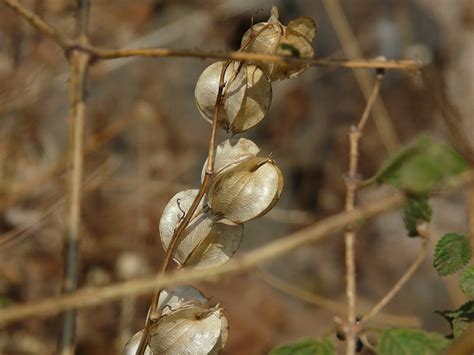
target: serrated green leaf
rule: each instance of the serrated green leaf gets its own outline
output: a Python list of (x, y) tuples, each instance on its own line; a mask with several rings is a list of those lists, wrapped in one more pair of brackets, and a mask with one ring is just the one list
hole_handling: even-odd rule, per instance
[(379, 172), (372, 180), (382, 183), (385, 182), (410, 193), (417, 194), (426, 194), (445, 180), (460, 173), (466, 169), (467, 163), (460, 154), (446, 144), (435, 140), (428, 136), (422, 135), (395, 155)]
[(464, 269), (460, 275), (459, 280), (460, 287), (465, 294), (470, 298), (474, 298), (474, 266), (469, 266), (465, 270)]
[(453, 336), (455, 339), (462, 335), (468, 327), (469, 323), (466, 319), (462, 318), (454, 318), (452, 322), (452, 328)]
[(456, 338), (461, 335), (466, 329), (469, 323), (474, 321), (474, 301), (469, 301), (456, 310), (452, 311), (447, 310), (443, 311), (438, 311), (434, 312), (445, 318), (450, 324), (454, 338)]
[(432, 210), (428, 202), (428, 196), (423, 195), (421, 196), (410, 196), (405, 203), (403, 210), (403, 220), (409, 236), (414, 237), (419, 235), (417, 229), (417, 221), (423, 221), (430, 222), (432, 214)]
[(382, 332), (376, 347), (376, 353), (380, 355), (433, 355), (438, 354), (448, 345), (449, 341), (441, 335), (436, 333), (429, 333), (421, 330), (398, 328), (392, 328)]
[(471, 252), (468, 238), (463, 235), (455, 233), (448, 233), (439, 240), (435, 248), (434, 257), (434, 266), (440, 276), (445, 276), (456, 272), (466, 265), (469, 261), (471, 256)]
[(278, 346), (271, 351), (268, 355), (331, 355), (335, 354), (335, 350), (334, 346), (330, 341), (326, 339), (322, 340), (317, 340), (309, 338), (304, 338), (291, 343)]

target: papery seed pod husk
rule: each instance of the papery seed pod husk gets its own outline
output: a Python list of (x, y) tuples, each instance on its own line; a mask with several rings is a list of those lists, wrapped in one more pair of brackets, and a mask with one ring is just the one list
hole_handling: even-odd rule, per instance
[(160, 294), (157, 307), (159, 313), (163, 315), (167, 314), (184, 306), (193, 302), (197, 302), (201, 304), (205, 304), (208, 300), (198, 289), (192, 286), (186, 285), (178, 286), (173, 288), (163, 289)]
[[(214, 174), (216, 175), (228, 168), (250, 158), (256, 157), (260, 150), (254, 142), (245, 138), (231, 138), (220, 143), (216, 148), (214, 163)], [(207, 163), (207, 158), (201, 171), (201, 181), (203, 181), (205, 175)]]
[[(140, 343), (140, 341), (143, 335), (143, 329), (135, 334), (134, 335), (126, 344), (122, 353), (124, 355), (135, 355)], [(148, 345), (145, 349), (144, 355), (153, 355), (153, 354), (149, 346)]]
[[(214, 351), (216, 344), (222, 341), (221, 335), (222, 331), (222, 324), (224, 316), (221, 310), (218, 306), (210, 308), (203, 306), (193, 305), (184, 306), (161, 317), (156, 324), (152, 327), (149, 345), (154, 354), (173, 355), (179, 354), (200, 355), (206, 355)], [(220, 344), (221, 348), (225, 344)]]
[(221, 265), (225, 263), (233, 256), (240, 246), (243, 234), (243, 224), (234, 224), (233, 222), (224, 219), (214, 224), (211, 231), (196, 247), (190, 254), (188, 258), (184, 263), (184, 267), (189, 268), (202, 268)]
[[(300, 17), (291, 21), (285, 27), (278, 19), (278, 10), (273, 6), (271, 18), (268, 21), (255, 24), (245, 33), (242, 39), (241, 45), (247, 51), (273, 55), (282, 55), (293, 56), (301, 58), (313, 58), (314, 52), (312, 42), (316, 33), (316, 27), (314, 21), (308, 17)], [(274, 63), (262, 63), (256, 65), (260, 66), (272, 81), (282, 80), (288, 78), (292, 78), (297, 76), (310, 66), (306, 64), (292, 63)]]
[(218, 355), (224, 347), (228, 339), (229, 333), (229, 324), (227, 318), (223, 315), (221, 318), (221, 332), (219, 337), (214, 347), (209, 354), (210, 355)]
[[(226, 70), (224, 78), (226, 85), (223, 92), (224, 93), (219, 111), (218, 122), (220, 127), (233, 134), (242, 132), (254, 126), (263, 119), (270, 105), (272, 94), (271, 85), (267, 76), (262, 70), (254, 65), (243, 64), (239, 62), (232, 62)], [(213, 120), (221, 73), (224, 66), (224, 62), (216, 62), (207, 67), (203, 72), (199, 78), (196, 85), (195, 94), (196, 103), (199, 111), (204, 118), (210, 122)]]
[[(210, 233), (215, 220), (213, 214), (206, 212), (206, 204), (203, 198), (200, 203), (189, 224), (186, 228), (181, 236), (179, 244), (173, 256), (174, 260), (182, 266), (184, 262), (199, 243), (202, 240)], [(165, 208), (160, 220), (159, 229), (162, 243), (165, 250), (167, 250), (176, 229), (187, 211), (188, 211), (198, 192), (197, 188), (180, 192), (173, 196)]]
[(273, 160), (265, 157), (254, 157), (243, 162), (226, 170), (214, 177), (208, 191), (208, 203), (214, 213), (236, 223), (242, 223), (258, 217), (266, 213), (275, 205), (279, 198), (283, 189), (284, 181), (281, 171)]

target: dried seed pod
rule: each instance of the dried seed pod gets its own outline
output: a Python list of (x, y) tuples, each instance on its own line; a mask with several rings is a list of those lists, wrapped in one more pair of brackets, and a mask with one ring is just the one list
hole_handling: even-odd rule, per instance
[(220, 318), (221, 320), (221, 332), (219, 337), (214, 347), (209, 354), (210, 355), (218, 355), (224, 347), (227, 341), (229, 334), (229, 324), (227, 319), (224, 315)]
[(176, 310), (188, 304), (194, 302), (205, 303), (209, 300), (196, 288), (188, 285), (184, 285), (162, 290), (158, 302), (157, 308), (159, 313), (163, 315), (168, 314), (174, 310)]
[(216, 176), (211, 183), (208, 193), (208, 203), (211, 209), (216, 215), (221, 216), (236, 223), (242, 223), (258, 217), (269, 211), (277, 202), (282, 192), (284, 181), (281, 171), (272, 159), (263, 157), (255, 157), (244, 161), (224, 171)]
[[(230, 221), (223, 220), (218, 222), (215, 216), (202, 201), (197, 212), (185, 230), (173, 256), (174, 260), (182, 267), (191, 267), (196, 268), (220, 265), (228, 261), (237, 250), (240, 244), (243, 234), (243, 227), (235, 224)], [(163, 213), (160, 223), (160, 236), (165, 250), (167, 250), (173, 235), (185, 212), (187, 212), (199, 190), (187, 190), (177, 194), (170, 200)]]
[[(270, 105), (272, 94), (271, 85), (268, 78), (262, 70), (256, 66), (238, 62), (232, 62), (226, 70), (224, 80), (226, 84), (224, 88), (222, 102), (220, 107), (218, 120), (220, 127), (233, 134), (242, 132), (254, 126), (263, 119)], [(210, 122), (212, 122), (214, 114), (221, 73), (224, 67), (224, 62), (216, 62), (207, 67), (200, 76), (196, 85), (195, 92), (195, 98), (198, 109), (203, 117)]]
[(235, 253), (239, 248), (243, 235), (243, 224), (234, 224), (233, 222), (224, 219), (214, 224), (211, 231), (204, 239), (200, 241), (184, 263), (184, 267), (203, 268), (211, 266), (217, 266), (226, 263)]
[[(220, 143), (216, 148), (214, 164), (214, 174), (216, 175), (227, 168), (248, 159), (256, 156), (260, 150), (254, 142), (245, 138), (231, 138)], [(206, 170), (207, 162), (207, 158), (201, 171), (201, 181), (203, 181)]]
[[(314, 54), (312, 43), (316, 33), (316, 27), (314, 21), (308, 17), (300, 17), (291, 21), (285, 26), (280, 22), (277, 8), (273, 6), (271, 16), (268, 21), (255, 24), (245, 33), (242, 39), (241, 45), (247, 51), (275, 55), (280, 55), (293, 56), (301, 58), (313, 58)], [(282, 80), (286, 78), (292, 78), (297, 76), (309, 67), (310, 65), (294, 63), (264, 63), (259, 65), (268, 76), (271, 81)]]
[(223, 325), (228, 323), (221, 310), (218, 306), (209, 308), (202, 304), (189, 304), (162, 316), (151, 330), (150, 343), (150, 347), (154, 354), (172, 355), (179, 354), (205, 355), (218, 352), (224, 346), (227, 335), (222, 333)]
[[(133, 336), (126, 344), (122, 353), (124, 355), (135, 355), (137, 350), (140, 343), (140, 341), (143, 335), (143, 330), (142, 330), (133, 335)], [(145, 350), (144, 355), (153, 355), (153, 354), (149, 346), (147, 346)]]
[[(199, 243), (202, 240), (210, 233), (215, 220), (213, 214), (205, 212), (207, 208), (204, 200), (201, 201), (189, 224), (186, 228), (181, 236), (181, 241), (173, 256), (174, 260), (182, 266), (184, 262)], [(189, 209), (198, 192), (197, 188), (180, 192), (173, 196), (165, 208), (160, 220), (159, 229), (162, 243), (165, 250), (167, 250), (176, 229), (186, 213)]]

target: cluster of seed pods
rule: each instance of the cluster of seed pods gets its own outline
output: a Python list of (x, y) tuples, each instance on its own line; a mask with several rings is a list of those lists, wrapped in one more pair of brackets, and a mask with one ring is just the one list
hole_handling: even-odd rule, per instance
[[(272, 97), (272, 81), (295, 77), (308, 67), (299, 63), (258, 63), (235, 61), (227, 65), (223, 62), (213, 63), (204, 70), (196, 83), (195, 97), (198, 110), (205, 119), (212, 123), (222, 73), (225, 85), (221, 95), (218, 119), (219, 126), (233, 136), (216, 146), (213, 175), (206, 193), (181, 236), (173, 257), (181, 268), (202, 268), (222, 265), (230, 259), (238, 249), (243, 236), (243, 224), (268, 212), (278, 201), (282, 192), (284, 183), (282, 172), (273, 159), (258, 155), (260, 150), (256, 144), (249, 139), (232, 137), (249, 129), (259, 123), (268, 111)], [(228, 323), (219, 305), (214, 305), (196, 288), (188, 285), (161, 291), (158, 303), (160, 318), (153, 326), (145, 354), (217, 354), (225, 345), (228, 335)], [(311, 59), (314, 54), (312, 43), (316, 31), (314, 21), (306, 16), (291, 21), (285, 26), (278, 20), (278, 10), (274, 7), (269, 20), (252, 26), (243, 36), (241, 50), (266, 54), (288, 55)], [(159, 231), (164, 250), (168, 249), (176, 229), (183, 219), (198, 193), (197, 188), (178, 192), (172, 197), (165, 208), (160, 220)], [(127, 355), (135, 354), (143, 332), (141, 330), (128, 342), (123, 353)], [(206, 173), (207, 160), (202, 171), (202, 181)]]

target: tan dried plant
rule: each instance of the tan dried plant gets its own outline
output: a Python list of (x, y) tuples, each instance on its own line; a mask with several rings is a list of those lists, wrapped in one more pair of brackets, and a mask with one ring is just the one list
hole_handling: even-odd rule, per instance
[[(243, 224), (267, 213), (279, 201), (284, 185), (283, 173), (272, 158), (257, 155), (261, 151), (253, 141), (243, 138), (229, 138), (216, 147), (213, 156), (209, 156), (203, 166), (201, 184), (205, 184), (210, 163), (212, 167), (211, 177), (202, 196), (197, 188), (179, 192), (172, 197), (164, 209), (159, 226), (160, 236), (164, 249), (181, 268), (201, 268), (221, 265), (229, 260), (237, 251), (243, 236)], [(262, 120), (269, 109), (272, 97), (271, 81), (295, 77), (309, 66), (298, 64), (267, 65), (245, 61), (214, 62), (204, 70), (196, 84), (195, 97), (198, 110), (206, 120), (217, 125), (233, 136), (252, 128)], [(158, 291), (158, 303), (155, 307), (159, 318), (151, 322), (149, 313), (146, 327), (134, 335), (124, 348), (124, 355), (147, 354), (217, 354), (225, 345), (228, 335), (228, 323), (219, 305), (212, 304), (195, 287), (183, 286), (174, 289)], [(293, 21), (286, 27), (279, 22), (277, 9), (273, 8), (270, 21), (252, 26), (244, 35), (241, 49), (263, 54), (294, 55), (296, 51), (304, 57), (312, 57), (314, 52), (311, 43), (315, 33), (315, 23), (309, 18), (300, 18)], [(176, 232), (188, 213), (192, 214), (180, 236)]]

